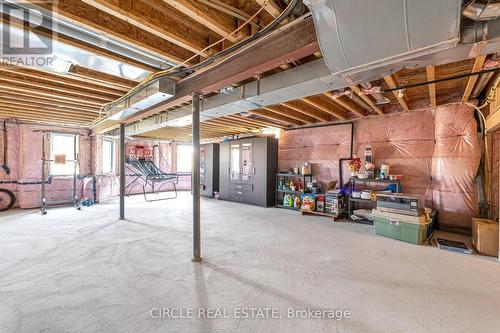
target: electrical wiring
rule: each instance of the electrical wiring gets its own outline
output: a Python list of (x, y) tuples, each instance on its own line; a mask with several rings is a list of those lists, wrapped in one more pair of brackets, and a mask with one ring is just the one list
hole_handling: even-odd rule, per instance
[(294, 0), (290, 2), (285, 10), (272, 22), (260, 31), (235, 44), (228, 48), (213, 55), (201, 62), (190, 67), (186, 66), (189, 62), (204, 52), (239, 32), (242, 29), (258, 16), (265, 8), (269, 0), (267, 0), (261, 5), (260, 9), (249, 18), (239, 27), (231, 33), (227, 35), (219, 41), (213, 43), (180, 64), (166, 70), (151, 74), (135, 87), (118, 99), (101, 107), (99, 111), (99, 118), (97, 118), (91, 126), (95, 126), (104, 119), (103, 113), (130, 96), (149, 83), (164, 77), (182, 74), (192, 74), (195, 70), (206, 66), (212, 63), (217, 59), (229, 54), (235, 51), (245, 45), (265, 35), (271, 31), (287, 17), (298, 4), (301, 0)]

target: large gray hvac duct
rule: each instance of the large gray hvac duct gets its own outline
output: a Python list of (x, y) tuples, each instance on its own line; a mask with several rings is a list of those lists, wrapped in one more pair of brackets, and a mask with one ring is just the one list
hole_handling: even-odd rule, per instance
[(309, 7), (312, 13), (320, 46), (326, 63), (334, 74), (344, 76), (380, 67), (451, 48), (455, 46), (459, 40), (461, 7), (461, 0), (378, 0), (374, 1), (358, 0), (304, 0), (305, 4)]

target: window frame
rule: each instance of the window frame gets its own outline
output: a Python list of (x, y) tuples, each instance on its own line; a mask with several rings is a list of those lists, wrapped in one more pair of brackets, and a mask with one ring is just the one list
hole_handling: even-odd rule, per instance
[[(80, 135), (72, 133), (56, 132), (50, 132), (49, 151), (49, 157), (50, 161), (48, 164), (48, 173), (49, 177), (73, 177), (73, 171), (67, 174), (57, 174), (53, 173), (53, 167), (55, 155), (54, 152), (54, 141), (55, 143), (54, 137), (57, 136), (68, 137), (72, 137), (76, 142), (76, 146), (77, 147), (73, 146), (73, 157), (66, 157), (67, 160), (74, 160), (78, 158), (80, 147)], [(77, 169), (76, 176), (80, 176), (80, 168), (77, 164)]]
[[(101, 143), (101, 170), (103, 175), (116, 175), (117, 170), (116, 167), (117, 163), (116, 158), (116, 141), (114, 138), (108, 137), (103, 137)], [(111, 171), (105, 171), (104, 168), (104, 143), (107, 142), (111, 143), (111, 156), (110, 160), (111, 164)]]
[[(178, 173), (192, 173), (192, 150), (193, 148), (191, 144), (177, 144), (176, 149), (176, 165), (175, 165), (177, 174)], [(191, 147), (190, 162), (190, 166), (188, 171), (180, 170), (179, 169), (179, 147), (183, 147)]]

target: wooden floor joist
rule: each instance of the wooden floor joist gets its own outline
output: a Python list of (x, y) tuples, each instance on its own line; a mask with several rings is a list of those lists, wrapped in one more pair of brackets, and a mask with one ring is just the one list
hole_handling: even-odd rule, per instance
[[(133, 46), (138, 49), (154, 54), (159, 57), (164, 58), (174, 63), (180, 63), (192, 56), (193, 52), (163, 39), (149, 32), (143, 30), (123, 20), (118, 20), (113, 16), (79, 0), (65, 0), (58, 2), (56, 14), (74, 23), (85, 27), (95, 32), (103, 34), (111, 37)], [(46, 10), (51, 10), (53, 4), (34, 0), (27, 0), (32, 4)]]
[(362, 93), (361, 88), (357, 85), (351, 85), (350, 87), (353, 92), (357, 95), (366, 103), (371, 107), (373, 111), (380, 115), (384, 115), (382, 108), (378, 107), (368, 96)]
[[(468, 102), (471, 93), (473, 89), (478, 78), (478, 75), (474, 75), (469, 77), (467, 84), (462, 97), (461, 102), (464, 103)], [(474, 73), (480, 70), (481, 70), (482, 67), (485, 61), (486, 57), (485, 55), (481, 55), (477, 57), (476, 57), (474, 61), (473, 67), (471, 72)]]
[(234, 20), (229, 16), (200, 3), (197, 3), (191, 0), (162, 0), (167, 4), (182, 13), (188, 16), (192, 19), (198, 22), (217, 34), (222, 37), (228, 36), (228, 40), (233, 43), (237, 42), (241, 39), (236, 35), (229, 35), (237, 28)]
[(315, 122), (315, 119), (309, 116), (303, 114), (292, 109), (276, 105), (278, 106), (273, 106), (263, 107), (263, 109), (292, 119), (305, 123), (311, 123)]
[(282, 105), (296, 111), (304, 114), (319, 121), (325, 122), (330, 121), (330, 116), (318, 110), (314, 109), (307, 105), (301, 105), (299, 101), (291, 101), (281, 104)]
[(329, 98), (335, 103), (347, 110), (357, 115), (358, 116), (363, 117), (365, 116), (365, 112), (358, 107), (350, 103), (349, 103), (341, 98), (344, 96), (337, 97), (336, 98), (332, 92), (328, 92), (324, 94)]
[(328, 106), (316, 99), (314, 99), (310, 97), (307, 97), (300, 100), (319, 110), (332, 115), (341, 120), (346, 120), (347, 118), (344, 114), (333, 108)]
[[(430, 106), (434, 108), (437, 106), (436, 91), (436, 85), (437, 84), (433, 83), (428, 85), (430, 102)], [(429, 81), (434, 81), (435, 79), (435, 67), (431, 65), (427, 66), (426, 65), (426, 69), (427, 79)]]
[(162, 11), (157, 10), (149, 4), (158, 0), (138, 1), (100, 0), (80, 0), (83, 2), (132, 25), (138, 28), (155, 35), (169, 42), (195, 53), (202, 52), (202, 55), (206, 57), (210, 55), (203, 49), (208, 45), (206, 41), (208, 37), (197, 33), (194, 29), (190, 29), (189, 24), (194, 24), (194, 22), (185, 22), (186, 25), (179, 21), (174, 20), (175, 15)]
[[(395, 96), (398, 101), (404, 112), (409, 112), (410, 110), (407, 103), (404, 90), (403, 89), (402, 96), (400, 95), (401, 90), (399, 91), (393, 91), (394, 96)], [(391, 90), (392, 89), (396, 88), (397, 86), (391, 74), (383, 78)]]

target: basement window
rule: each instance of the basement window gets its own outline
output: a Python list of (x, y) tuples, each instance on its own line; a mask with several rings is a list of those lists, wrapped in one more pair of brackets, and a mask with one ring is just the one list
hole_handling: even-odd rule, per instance
[(114, 174), (115, 172), (115, 140), (114, 140), (110, 138), (103, 138), (102, 143), (102, 173), (105, 174)]
[[(50, 160), (52, 161), (50, 164), (50, 176), (66, 176), (73, 175), (74, 171), (74, 161), (78, 152), (78, 139), (77, 135), (73, 134), (61, 133), (51, 133), (50, 140)], [(65, 163), (56, 163), (55, 160), (60, 160), (64, 155)], [(77, 175), (79, 171), (77, 168)]]
[(193, 150), (191, 145), (177, 145), (176, 162), (176, 168), (177, 172), (191, 172), (192, 170), (192, 154)]

